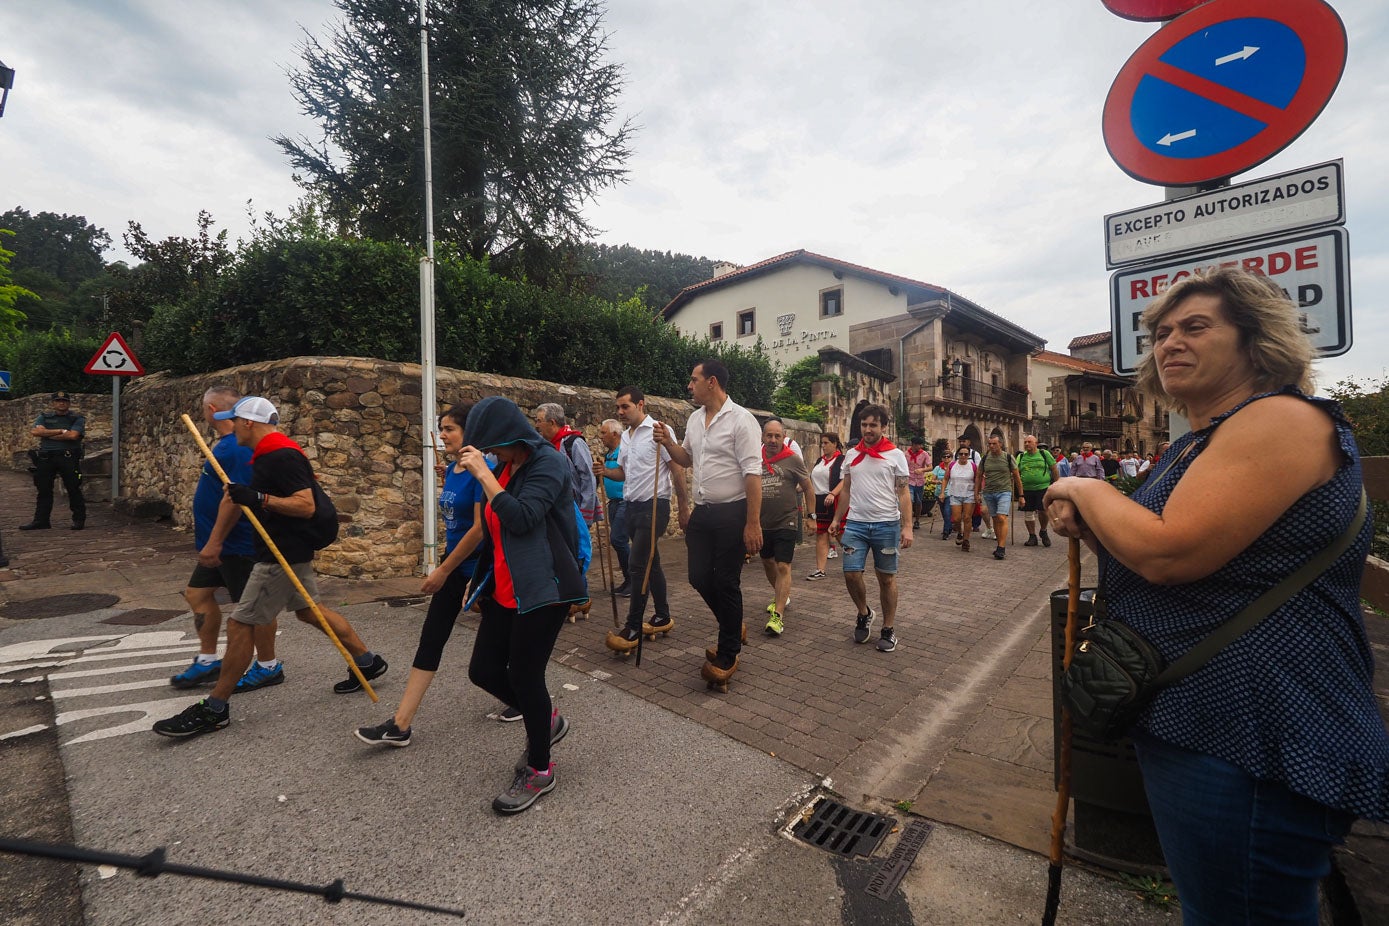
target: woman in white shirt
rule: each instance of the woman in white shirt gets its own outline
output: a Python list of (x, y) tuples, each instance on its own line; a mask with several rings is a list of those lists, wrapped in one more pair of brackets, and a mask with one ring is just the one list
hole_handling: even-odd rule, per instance
[(977, 500), (975, 490), (977, 467), (971, 459), (970, 452), (966, 447), (957, 451), (954, 462), (947, 467), (944, 492), (952, 511), (952, 521), (957, 526), (956, 543), (967, 553), (970, 549), (969, 537), (971, 529), (971, 518)]

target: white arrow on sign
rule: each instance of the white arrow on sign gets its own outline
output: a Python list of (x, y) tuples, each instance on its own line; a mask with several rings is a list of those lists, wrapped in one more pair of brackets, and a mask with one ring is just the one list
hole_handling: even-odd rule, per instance
[(1217, 66), (1223, 65), (1234, 61), (1247, 59), (1261, 49), (1258, 47), (1245, 45), (1241, 51), (1217, 58), (1213, 63)]
[(1197, 136), (1197, 130), (1192, 129), (1181, 133), (1173, 134), (1170, 132), (1156, 143), (1163, 146), (1171, 146), (1173, 143)]

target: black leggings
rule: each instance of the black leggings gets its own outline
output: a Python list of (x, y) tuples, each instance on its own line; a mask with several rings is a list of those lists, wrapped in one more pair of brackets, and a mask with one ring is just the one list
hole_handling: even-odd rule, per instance
[(502, 607), (489, 597), (481, 599), (482, 615), (469, 666), (469, 679), (477, 686), (523, 714), (528, 744), (528, 763), (532, 768), (544, 771), (550, 764), (550, 736), (552, 705), (545, 679), (546, 667), (559, 633), (567, 617), (568, 604), (560, 603), (520, 614), (516, 610)]
[(461, 569), (455, 569), (447, 578), (443, 586), (431, 598), (425, 619), (421, 628), (419, 641), (412, 665), (416, 669), (437, 673), (440, 664), (442, 652), (450, 637), (465, 599), (466, 590), (470, 577), (462, 575)]

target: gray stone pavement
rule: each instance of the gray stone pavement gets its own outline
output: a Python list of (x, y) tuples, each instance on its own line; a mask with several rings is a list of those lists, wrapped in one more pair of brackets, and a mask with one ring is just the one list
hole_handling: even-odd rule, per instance
[[(29, 703), (48, 685), (60, 725), (27, 736), (0, 723), (0, 778), (23, 760), (36, 769), (60, 759), (72, 833), (83, 844), (136, 853), (167, 844), (177, 860), (324, 883), (342, 875), (351, 889), (464, 905), (480, 921), (607, 922), (995, 923), (1039, 917), (1045, 886), (1045, 849), (1052, 803), (1047, 594), (1065, 581), (1064, 548), (1010, 547), (1007, 561), (995, 562), (982, 541), (968, 555), (925, 531), (904, 556), (898, 650), (888, 655), (851, 643), (852, 611), (839, 574), (810, 583), (811, 547), (800, 547), (786, 635), (764, 638), (758, 616), (771, 596), (757, 563), (743, 573), (751, 642), (728, 695), (709, 693), (697, 675), (714, 623), (686, 582), (681, 540), (663, 540), (677, 630), (645, 647), (643, 666), (614, 658), (601, 643), (612, 613), (594, 572), (595, 603), (588, 619), (564, 628), (550, 682), (576, 732), (557, 748), (561, 787), (520, 819), (499, 819), (486, 807), (521, 740), (518, 728), (486, 719), (495, 705), (469, 685), (463, 672), (472, 624), (464, 618), (420, 717), (412, 748), (377, 754), (347, 735), (354, 724), (379, 721), (399, 697), (421, 615), (415, 578), (376, 582), (322, 580), (323, 601), (341, 608), (393, 668), (380, 682), (381, 705), (325, 691), (344, 671), (337, 654), (315, 633), (286, 620), (279, 643), (290, 680), (283, 686), (234, 699), (232, 727), (188, 743), (168, 743), (145, 732), (149, 723), (192, 700), (163, 683), (195, 649), (178, 592), (192, 563), (190, 537), (163, 524), (130, 521), (95, 503), (85, 531), (14, 532), (33, 496), (23, 476), (0, 471), (0, 528), (11, 563), (0, 579), (0, 691)], [(83, 868), (80, 877), (84, 923), (179, 921), (190, 904), (203, 922), (433, 922), (437, 919), (168, 878), (151, 881)], [(885, 902), (862, 891), (896, 837), (867, 860), (843, 861), (783, 837), (780, 825), (821, 792), (861, 809), (934, 822), (934, 831), (896, 893)], [(1081, 866), (1067, 871), (1063, 923), (1178, 923), (1179, 914), (1144, 905), (1120, 884)], [(115, 596), (111, 605), (32, 620), (45, 598), (78, 592)], [(16, 647), (27, 642), (78, 661), (56, 668)], [(10, 822), (30, 813), (8, 789)]]

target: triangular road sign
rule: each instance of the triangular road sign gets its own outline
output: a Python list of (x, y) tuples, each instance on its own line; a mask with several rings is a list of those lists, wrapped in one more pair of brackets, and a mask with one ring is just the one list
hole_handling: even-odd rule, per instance
[(89, 374), (123, 376), (139, 376), (146, 372), (119, 332), (112, 332), (84, 368), (83, 372)]

